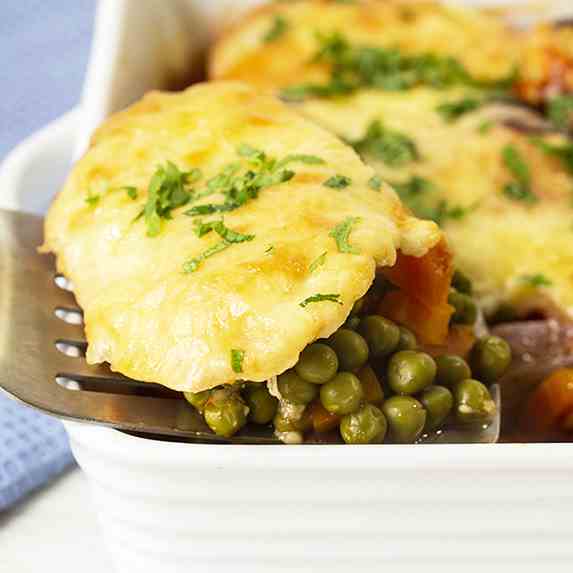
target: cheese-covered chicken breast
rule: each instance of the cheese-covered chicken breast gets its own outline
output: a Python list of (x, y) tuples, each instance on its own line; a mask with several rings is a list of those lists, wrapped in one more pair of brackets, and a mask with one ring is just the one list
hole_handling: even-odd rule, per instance
[[(278, 93), (297, 110), (352, 145), (383, 179), (390, 183), (418, 216), (439, 221), (454, 253), (457, 267), (468, 275), (485, 310), (491, 314), (510, 303), (513, 313), (524, 316), (541, 308), (546, 314), (573, 315), (573, 261), (571, 221), (571, 190), (573, 186), (573, 142), (564, 135), (573, 107), (573, 96), (561, 95), (573, 89), (571, 78), (573, 51), (571, 28), (543, 25), (532, 31), (513, 29), (501, 18), (485, 11), (452, 8), (431, 3), (365, 1), (349, 3), (314, 2), (280, 3), (254, 11), (228, 32), (211, 52), (211, 77), (243, 79)], [(539, 104), (549, 99), (548, 109), (553, 125), (515, 107), (517, 97)]]
[[(173, 389), (199, 391), (241, 379), (261, 382), (292, 367), (307, 344), (335, 332), (345, 320), (355, 301), (368, 291), (378, 267), (391, 267), (399, 256), (414, 260), (443, 248), (442, 235), (436, 223), (415, 219), (389, 187), (381, 183), (353, 150), (276, 99), (238, 82), (200, 84), (180, 93), (152, 93), (127, 110), (110, 118), (96, 133), (86, 154), (76, 165), (46, 218), (44, 250), (56, 254), (58, 269), (73, 281), (76, 297), (84, 311), (89, 363), (109, 362), (113, 369), (138, 380), (160, 383)], [(429, 290), (419, 298), (436, 296)], [(442, 267), (447, 282), (447, 261)]]

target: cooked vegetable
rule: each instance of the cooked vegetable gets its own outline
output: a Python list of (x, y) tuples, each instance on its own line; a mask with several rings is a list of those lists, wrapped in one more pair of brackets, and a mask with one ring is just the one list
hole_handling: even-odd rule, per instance
[(366, 365), (357, 372), (356, 375), (361, 382), (364, 394), (364, 399), (368, 402), (374, 404), (381, 404), (384, 399), (384, 391), (378, 378), (371, 366)]
[(245, 400), (249, 408), (248, 420), (258, 424), (267, 424), (271, 422), (275, 415), (278, 407), (278, 400), (270, 394), (265, 384), (254, 384), (249, 387), (245, 393)]
[(538, 436), (545, 437), (549, 434), (565, 430), (569, 431), (573, 430), (569, 425), (573, 414), (573, 368), (562, 368), (555, 371), (544, 380), (536, 389), (529, 398), (521, 420), (521, 425), (526, 430), (532, 431)]
[(308, 407), (308, 414), (311, 420), (314, 431), (321, 433), (333, 430), (339, 426), (341, 419), (339, 415), (332, 413), (325, 409), (320, 400), (314, 400)]
[(421, 435), (425, 424), (427, 415), (421, 403), (413, 397), (407, 396), (393, 396), (384, 402), (382, 410), (387, 421), (391, 438), (394, 442), (401, 443), (414, 443)]
[(387, 422), (381, 410), (372, 404), (366, 404), (361, 409), (354, 413), (344, 416), (340, 423), (340, 433), (346, 444), (357, 444), (380, 443), (384, 440), (387, 428)]
[(358, 333), (349, 329), (341, 328), (329, 338), (328, 343), (335, 352), (338, 358), (340, 369), (346, 371), (355, 371), (365, 364), (368, 359), (369, 353), (368, 345), (365, 339)]
[(432, 383), (436, 374), (436, 364), (432, 357), (425, 353), (416, 351), (406, 350), (394, 354), (390, 359), (387, 372), (388, 382), (392, 390), (398, 394), (403, 395), (415, 394), (421, 391)]
[(443, 423), (450, 413), (453, 407), (453, 396), (451, 391), (446, 387), (437, 385), (433, 385), (424, 389), (418, 398), (426, 410), (426, 418), (425, 431), (432, 431), (438, 429)]
[(470, 357), (470, 363), (473, 375), (487, 384), (491, 384), (495, 382), (505, 373), (511, 362), (511, 350), (508, 343), (500, 337), (494, 336), (486, 336), (477, 341), (472, 349)]
[(325, 344), (319, 343), (315, 343), (306, 347), (299, 358), (299, 360), (295, 367), (296, 373), (305, 381), (316, 384), (323, 384), (334, 377), (338, 369), (338, 359), (335, 351), (330, 347)]
[(278, 388), (281, 395), (286, 401), (295, 404), (307, 404), (313, 400), (316, 396), (318, 391), (317, 386), (304, 380), (293, 370), (289, 370), (278, 377)]
[(478, 312), (476, 303), (474, 301), (470, 296), (463, 294), (452, 289), (448, 298), (449, 304), (453, 306), (455, 310), (451, 318), (452, 322), (462, 324), (474, 324), (477, 319)]
[(406, 328), (401, 326), (399, 329), (399, 341), (395, 351), (407, 350), (415, 350), (418, 346), (416, 337), (410, 330)]
[(332, 413), (341, 415), (353, 413), (358, 409), (364, 396), (362, 386), (359, 379), (353, 374), (349, 372), (339, 372), (333, 379), (320, 387), (320, 400), (325, 409)]
[(247, 421), (248, 408), (237, 393), (231, 390), (224, 389), (213, 391), (204, 408), (204, 417), (206, 422), (215, 434), (225, 437), (231, 437), (245, 425)]
[(210, 390), (206, 390), (201, 392), (184, 392), (184, 396), (187, 401), (196, 409), (201, 413), (203, 413), (206, 404), (210, 396), (211, 392)]
[(453, 392), (455, 404), (455, 413), (458, 421), (464, 423), (485, 423), (490, 421), (496, 413), (496, 406), (486, 386), (480, 382), (474, 379), (467, 379), (455, 384), (453, 388)]
[(435, 360), (437, 367), (436, 382), (441, 385), (452, 388), (455, 384), (471, 377), (471, 372), (470, 368), (465, 360), (459, 356), (451, 354), (445, 354), (437, 357)]
[(400, 331), (397, 325), (390, 321), (378, 315), (370, 315), (362, 319), (358, 327), (358, 331), (366, 341), (369, 349), (369, 354), (374, 358), (379, 358), (387, 355), (395, 350), (400, 340)]

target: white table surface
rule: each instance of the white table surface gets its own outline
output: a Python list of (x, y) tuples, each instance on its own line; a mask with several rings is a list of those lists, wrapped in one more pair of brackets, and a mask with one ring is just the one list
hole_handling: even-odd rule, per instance
[(102, 536), (92, 504), (89, 488), (82, 472), (78, 468), (74, 468), (47, 487), (38, 492), (14, 509), (6, 513), (0, 514), (0, 573), (38, 573), (42, 571), (65, 573), (112, 573), (111, 563), (105, 549)]

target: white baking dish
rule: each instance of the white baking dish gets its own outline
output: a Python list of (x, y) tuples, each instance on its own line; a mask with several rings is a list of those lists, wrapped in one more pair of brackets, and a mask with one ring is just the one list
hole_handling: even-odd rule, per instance
[[(90, 480), (104, 533), (119, 573), (248, 572), (345, 572), (354, 568), (386, 567), (390, 571), (502, 571), (569, 570), (573, 559), (573, 446), (564, 444), (525, 445), (373, 446), (238, 446), (181, 444), (140, 439), (109, 429), (66, 423), (75, 455)], [(103, 0), (99, 8), (92, 59), (84, 92), (78, 150), (84, 149), (90, 132), (104, 117), (152, 89), (183, 81), (190, 62), (198, 61), (200, 51), (230, 7), (243, 9), (253, 2), (213, 0)], [(29, 210), (29, 196), (16, 203)]]

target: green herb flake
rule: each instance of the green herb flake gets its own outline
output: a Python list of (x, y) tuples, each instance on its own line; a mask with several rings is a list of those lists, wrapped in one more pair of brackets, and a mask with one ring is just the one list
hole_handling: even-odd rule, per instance
[(282, 97), (290, 101), (299, 101), (309, 97), (329, 98), (347, 95), (363, 88), (370, 88), (389, 91), (407, 90), (422, 85), (440, 89), (461, 85), (493, 92), (508, 92), (517, 79), (516, 71), (512, 70), (508, 76), (492, 81), (473, 77), (460, 61), (450, 56), (444, 56), (433, 53), (407, 54), (396, 48), (351, 44), (343, 34), (337, 32), (326, 35), (317, 34), (319, 46), (311, 61), (329, 66), (331, 76), (323, 83), (306, 83), (290, 86), (281, 92)]
[(275, 249), (274, 245), (270, 245), (265, 251), (265, 254), (271, 254), (273, 253)]
[(414, 141), (409, 137), (401, 132), (384, 127), (381, 121), (375, 119), (368, 127), (364, 135), (361, 139), (349, 142), (352, 146), (362, 157), (374, 159), (381, 161), (389, 166), (396, 167), (401, 166), (420, 159), (420, 155)]
[(138, 197), (138, 191), (136, 187), (130, 186), (125, 186), (121, 188), (127, 195), (131, 200), (136, 200)]
[(183, 273), (191, 273), (196, 271), (204, 260), (226, 249), (232, 245), (224, 240), (213, 245), (206, 250), (198, 256), (188, 260), (184, 263), (183, 268)]
[(436, 110), (446, 122), (451, 123), (456, 121), (464, 115), (478, 109), (486, 102), (482, 99), (467, 97), (457, 101), (446, 102), (439, 105)]
[(562, 95), (552, 98), (547, 105), (547, 114), (553, 125), (559, 129), (568, 129), (573, 121), (573, 94), (571, 95)]
[(308, 305), (312, 303), (327, 301), (336, 303), (337, 304), (342, 305), (342, 301), (340, 299), (341, 294), (323, 294), (317, 293), (317, 294), (310, 296), (298, 304), (304, 308)]
[(309, 272), (312, 273), (315, 271), (324, 264), (326, 259), (327, 253), (327, 251), (325, 251), (314, 260), (309, 266)]
[(531, 142), (547, 155), (553, 157), (558, 160), (566, 171), (571, 175), (573, 175), (573, 142), (568, 142), (560, 144), (549, 143), (539, 138), (532, 138)]
[(371, 189), (375, 191), (381, 191), (382, 185), (382, 180), (379, 175), (374, 175), (369, 179), (368, 184)]
[(352, 182), (350, 178), (343, 175), (337, 174), (332, 176), (323, 182), (324, 186), (335, 189), (343, 189), (349, 186)]
[(483, 120), (477, 127), (477, 132), (482, 135), (484, 135), (488, 133), (494, 126), (495, 122), (491, 120)]
[(95, 207), (99, 202), (101, 198), (101, 194), (94, 193), (90, 190), (89, 190), (87, 195), (85, 198), (85, 202), (91, 207)]
[(361, 221), (361, 217), (348, 217), (343, 222), (338, 224), (330, 231), (329, 236), (335, 240), (338, 250), (342, 253), (359, 254), (359, 251), (354, 247), (349, 244), (349, 237), (352, 230), (353, 226)]
[(191, 193), (186, 187), (191, 178), (197, 178), (196, 171), (186, 172), (182, 171), (173, 163), (169, 161), (163, 166), (159, 166), (152, 177), (148, 187), (148, 196), (146, 204), (142, 212), (147, 228), (147, 236), (156, 237), (161, 231), (161, 220), (167, 220), (172, 218), (171, 214), (173, 210), (185, 205), (191, 200)]
[(523, 157), (517, 148), (511, 144), (507, 144), (502, 151), (502, 160), (505, 166), (514, 177), (514, 181), (507, 183), (503, 188), (503, 194), (507, 197), (513, 200), (531, 204), (537, 202), (538, 198), (531, 190), (531, 176), (529, 168)]
[(284, 35), (287, 31), (289, 27), (289, 23), (284, 17), (280, 15), (276, 15), (269, 30), (268, 30), (263, 37), (263, 43), (271, 43), (275, 41)]
[(544, 287), (548, 287), (553, 285), (552, 281), (548, 279), (545, 275), (538, 273), (534, 274), (524, 275), (520, 277), (521, 282), (525, 283), (532, 287), (537, 288)]
[(230, 353), (232, 370), (236, 373), (243, 373), (243, 364), (245, 353), (245, 351), (238, 349), (231, 349)]
[(318, 156), (306, 154), (292, 154), (287, 156), (281, 160), (277, 163), (277, 167), (280, 168), (285, 166), (290, 163), (300, 163), (310, 165), (321, 165), (326, 164), (326, 161)]

